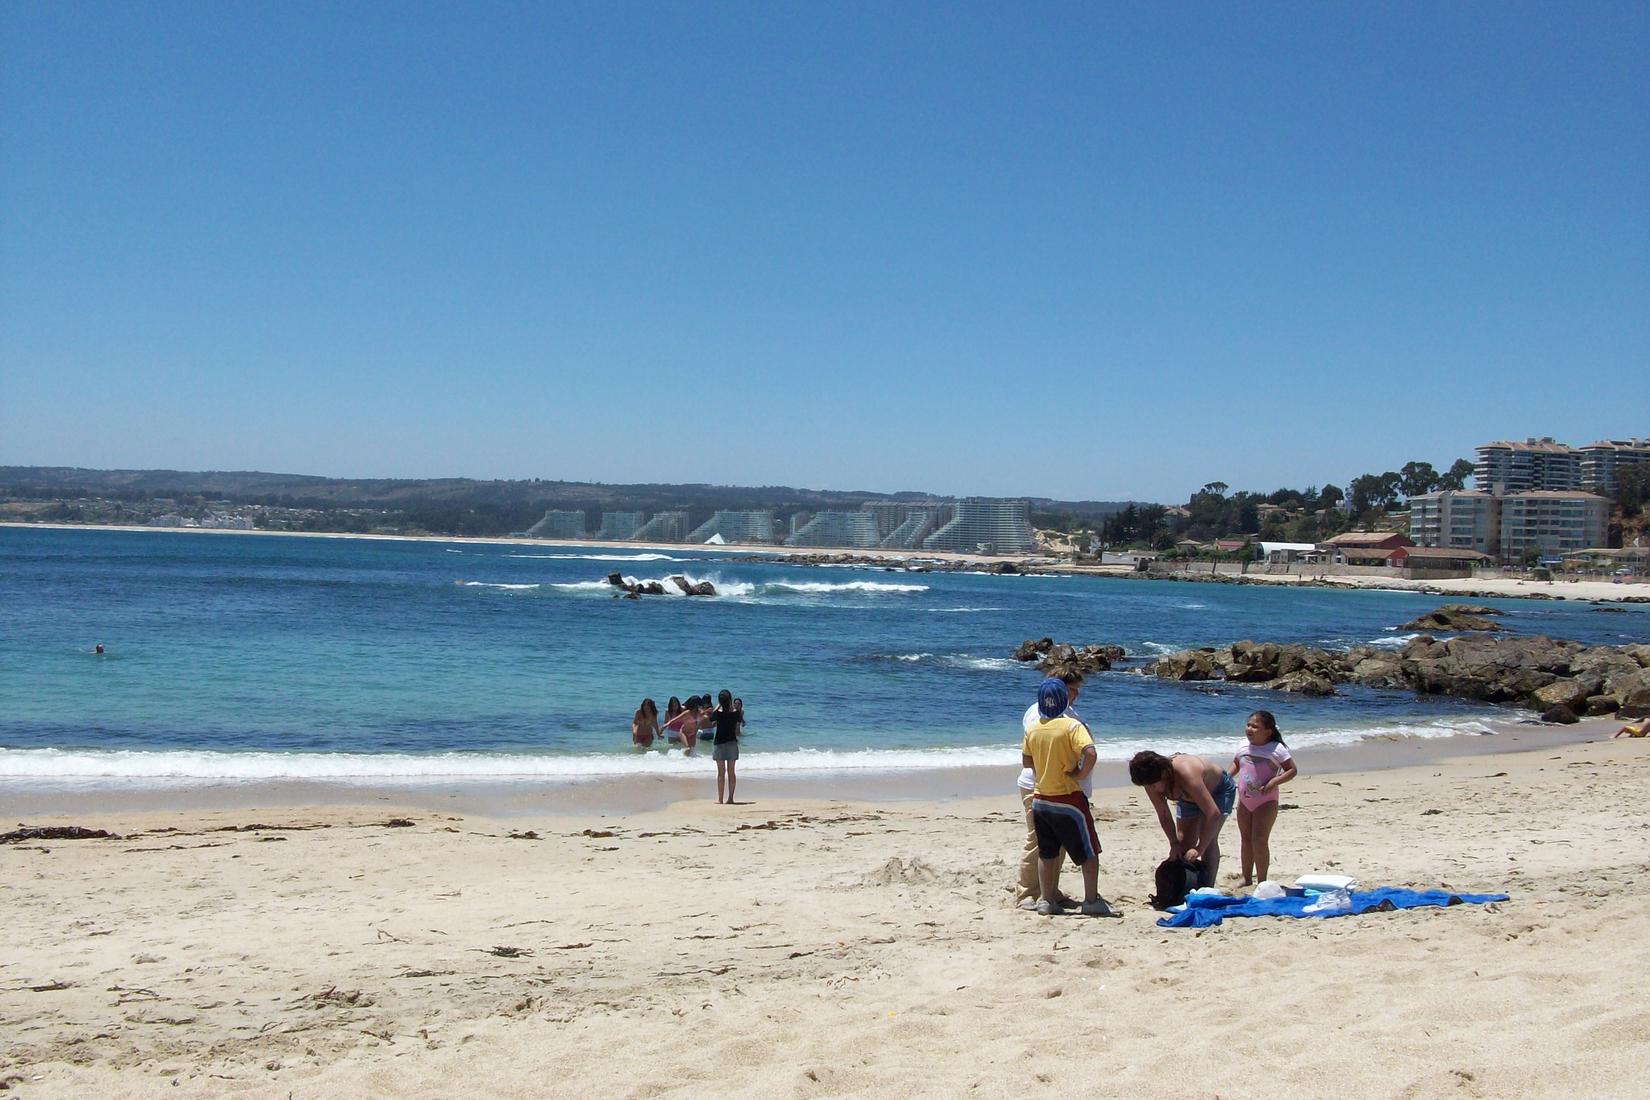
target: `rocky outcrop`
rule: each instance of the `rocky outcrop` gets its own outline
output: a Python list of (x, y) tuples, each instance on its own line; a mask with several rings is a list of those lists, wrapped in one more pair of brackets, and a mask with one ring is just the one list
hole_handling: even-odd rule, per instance
[[(626, 598), (637, 599), (644, 595), (667, 595), (667, 589), (659, 581), (627, 582), (619, 572), (610, 572), (607, 577), (607, 582)], [(682, 575), (674, 575), (668, 578), (671, 583), (686, 596), (716, 596), (716, 590), (710, 581), (690, 582)]]
[(1453, 633), (1477, 631), (1499, 631), (1505, 629), (1487, 617), (1503, 614), (1498, 610), (1484, 606), (1467, 604), (1448, 604), (1401, 625), (1398, 629), (1442, 633)]
[(1351, 682), (1372, 688), (1454, 696), (1529, 708), (1556, 722), (1574, 722), (1581, 716), (1619, 714), (1625, 717), (1650, 716), (1650, 645), (1591, 646), (1543, 637), (1500, 637), (1470, 634), (1442, 640), (1424, 634), (1394, 652), (1365, 646), (1337, 652), (1298, 645), (1241, 641), (1221, 649), (1204, 648), (1182, 651), (1160, 658), (1141, 669), (1161, 680), (1178, 682), (1222, 680), (1311, 695), (1332, 695), (1337, 684)]
[(1080, 647), (1054, 642), (1051, 638), (1045, 637), (1037, 640), (1027, 639), (1011, 654), (1014, 660), (1027, 663), (1035, 662), (1045, 675), (1058, 676), (1071, 672), (1086, 676), (1090, 674), (1109, 670), (1115, 662), (1123, 659), (1126, 654), (1120, 645), (1089, 645)]

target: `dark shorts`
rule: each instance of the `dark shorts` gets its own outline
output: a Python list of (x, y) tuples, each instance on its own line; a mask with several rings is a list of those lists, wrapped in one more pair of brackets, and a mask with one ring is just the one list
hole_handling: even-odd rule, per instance
[(1101, 849), (1087, 799), (1080, 791), (1068, 795), (1048, 796), (1035, 794), (1032, 800), (1032, 820), (1040, 859), (1056, 859), (1063, 849), (1074, 862), (1080, 865), (1098, 856)]
[(736, 761), (739, 756), (739, 748), (737, 740), (713, 744), (712, 760), (719, 761)]
[[(1221, 816), (1229, 816), (1232, 812), (1237, 792), (1236, 783), (1230, 775), (1223, 772), (1219, 786), (1210, 794)], [(1176, 800), (1176, 815), (1180, 820), (1201, 817), (1201, 810), (1195, 802), (1183, 800)]]

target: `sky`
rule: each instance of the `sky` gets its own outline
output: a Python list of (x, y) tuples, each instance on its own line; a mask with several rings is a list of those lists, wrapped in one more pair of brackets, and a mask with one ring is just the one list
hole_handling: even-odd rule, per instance
[(1650, 432), (1650, 4), (1216, 4), (614, 3), (0, 4), (0, 464), (273, 471), (347, 477), (499, 477), (1177, 501), (1213, 479), (1250, 491), (1325, 483), (1425, 459), (1441, 469), (1485, 441), (1547, 434), (1574, 444)]

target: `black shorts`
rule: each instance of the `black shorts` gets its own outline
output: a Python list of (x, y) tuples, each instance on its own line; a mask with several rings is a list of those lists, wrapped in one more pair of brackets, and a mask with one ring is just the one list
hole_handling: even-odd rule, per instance
[(1040, 858), (1055, 859), (1064, 850), (1074, 862), (1080, 865), (1097, 856), (1101, 849), (1086, 796), (1079, 791), (1068, 795), (1049, 796), (1037, 794), (1032, 799), (1032, 819)]

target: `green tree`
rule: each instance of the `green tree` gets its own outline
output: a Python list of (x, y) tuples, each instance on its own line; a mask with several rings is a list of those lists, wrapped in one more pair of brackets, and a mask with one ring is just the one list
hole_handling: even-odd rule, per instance
[(1466, 480), (1474, 475), (1474, 465), (1470, 460), (1463, 458), (1455, 461), (1449, 468), (1447, 472), (1440, 476), (1438, 488), (1442, 489), (1459, 491), (1465, 488)]
[(1650, 500), (1650, 461), (1618, 467), (1616, 477), (1617, 485), (1614, 496), (1616, 502), (1622, 509), (1624, 516), (1630, 518), (1641, 514)]
[(1400, 470), (1400, 490), (1405, 498), (1417, 496), (1434, 491), (1440, 485), (1441, 477), (1430, 463), (1412, 461), (1405, 464)]

